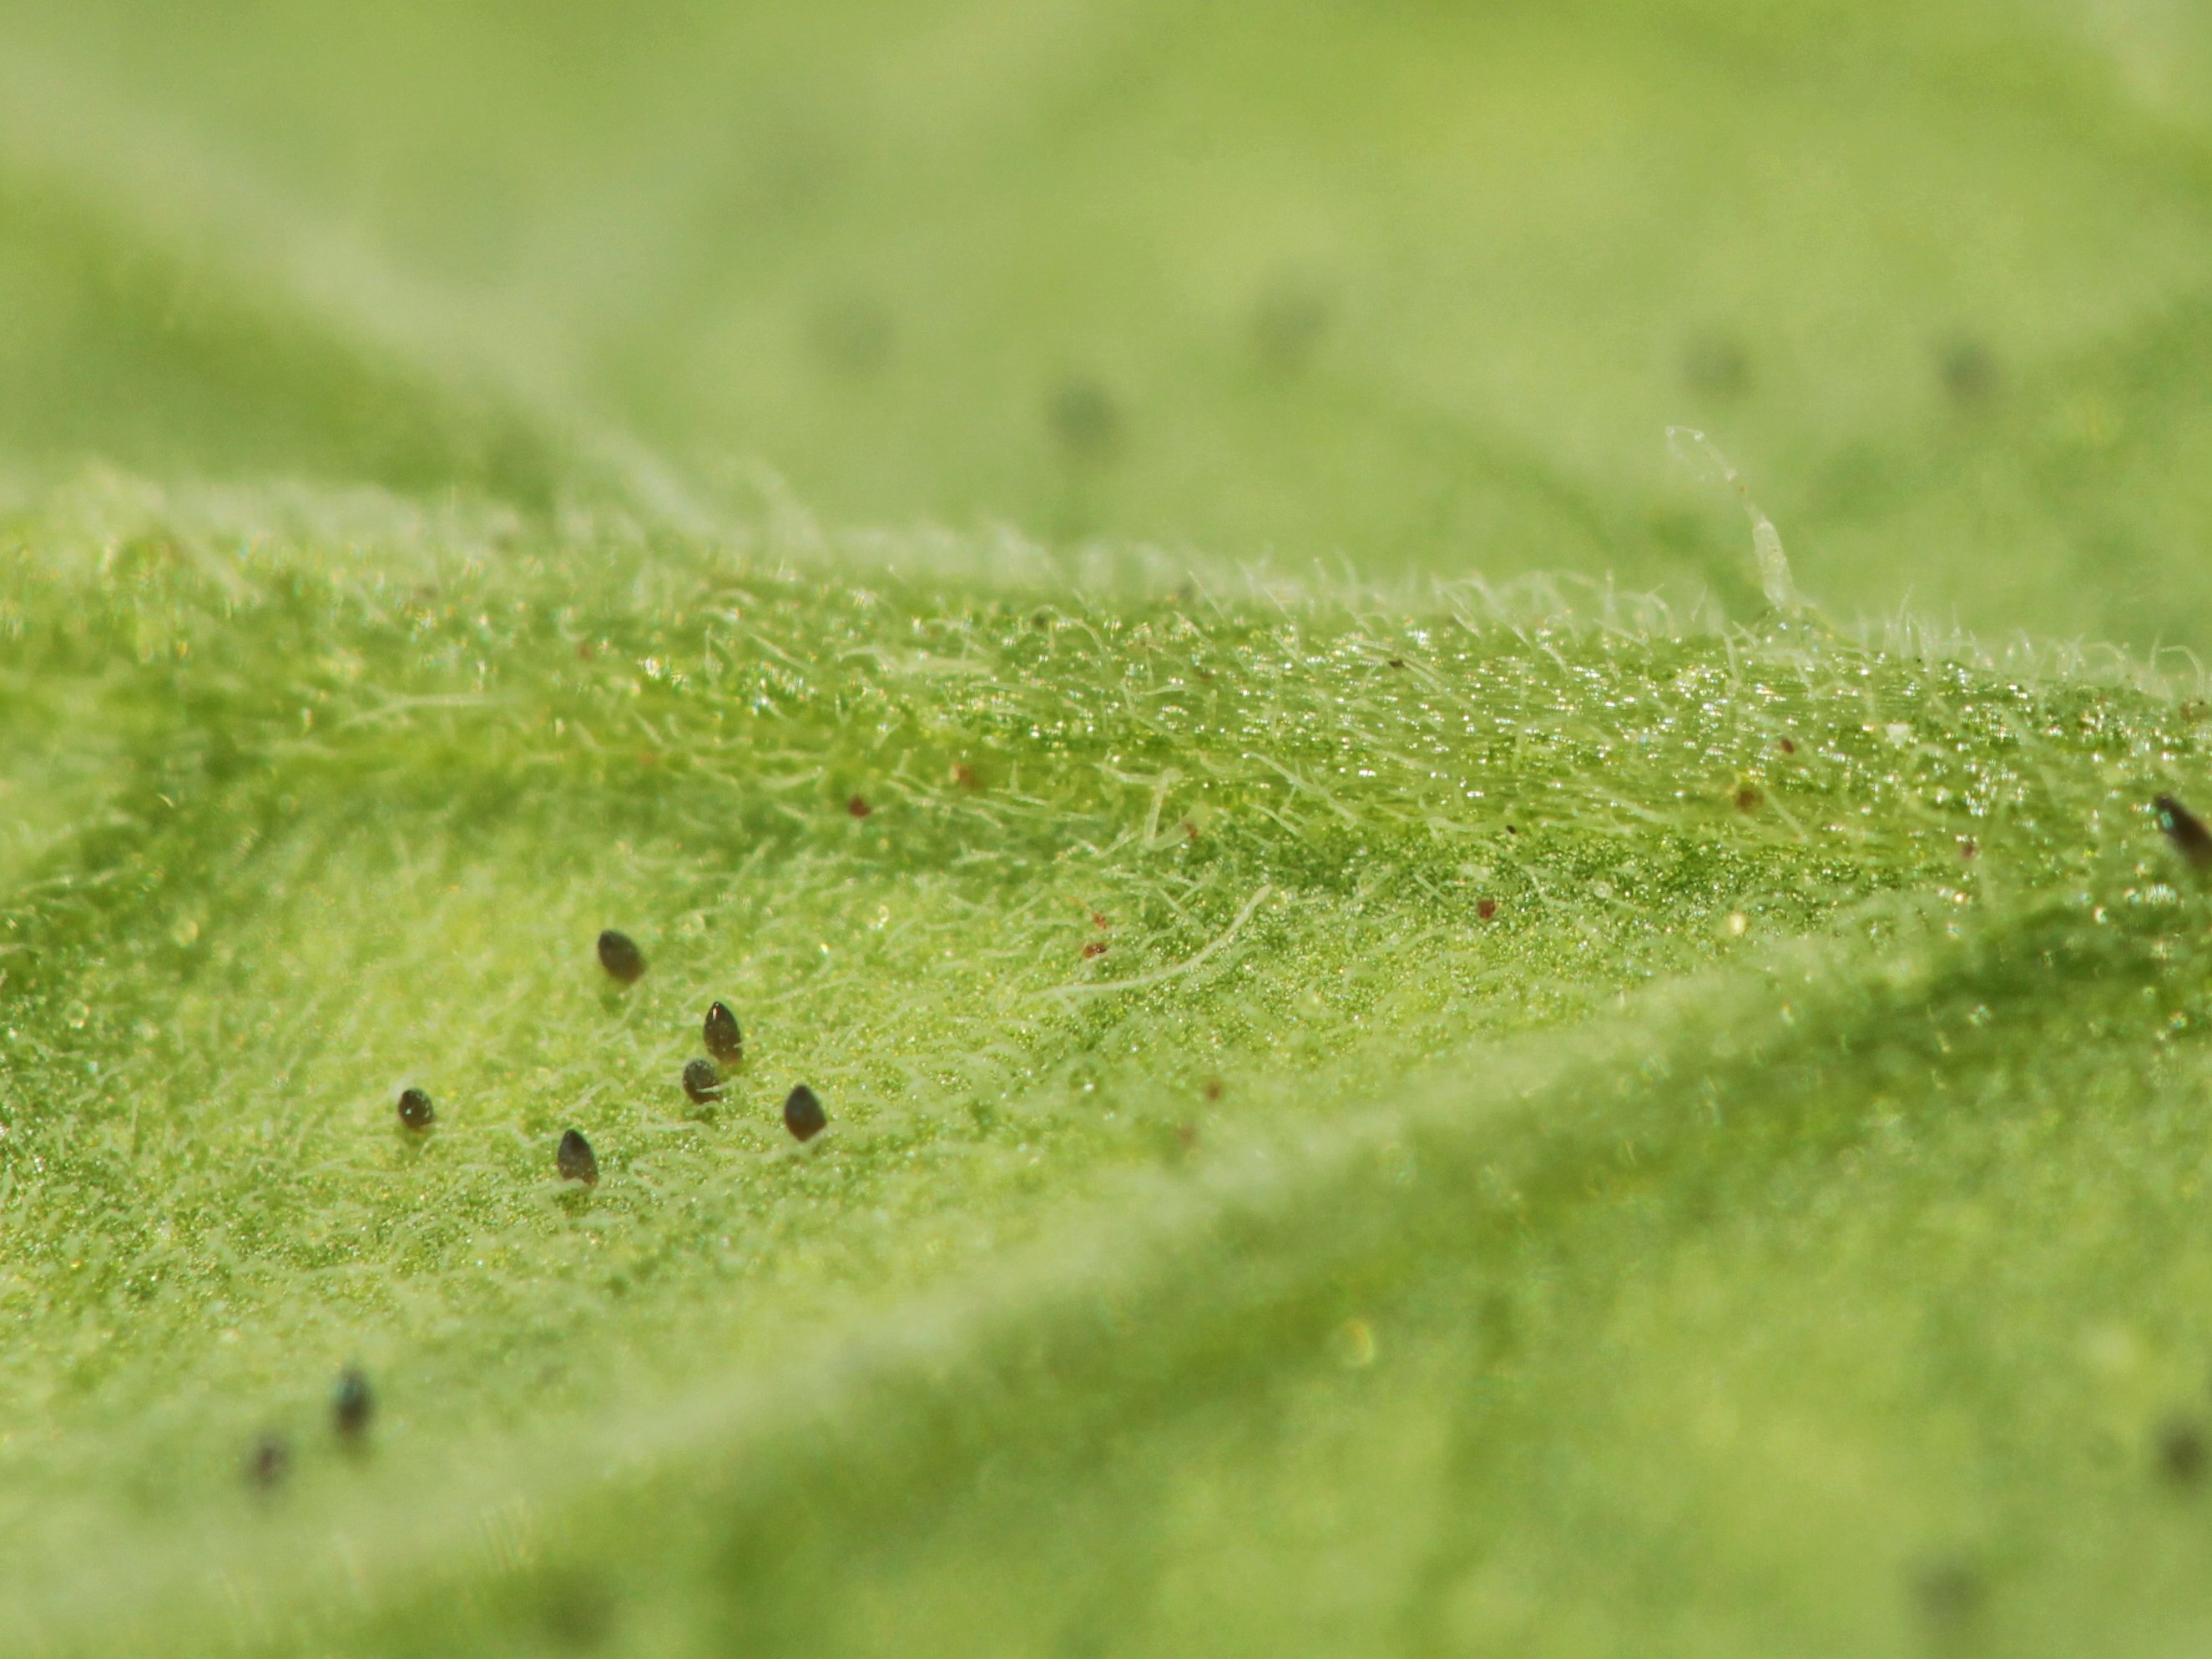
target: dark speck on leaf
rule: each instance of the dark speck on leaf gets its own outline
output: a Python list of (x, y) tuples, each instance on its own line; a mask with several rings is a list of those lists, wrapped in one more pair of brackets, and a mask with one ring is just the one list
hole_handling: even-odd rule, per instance
[(562, 1179), (579, 1182), (587, 1186), (595, 1185), (599, 1176), (596, 1157), (588, 1141), (580, 1132), (572, 1128), (564, 1133), (556, 1151), (556, 1170)]
[(1989, 403), (2002, 388), (2002, 375), (1996, 359), (1987, 346), (1973, 339), (1958, 339), (1942, 346), (1938, 356), (1938, 371), (1945, 390), (1960, 405), (1976, 406)]
[(597, 949), (599, 962), (611, 978), (624, 985), (634, 983), (645, 971), (646, 963), (642, 953), (633, 939), (620, 932), (610, 929), (602, 932), (598, 938)]
[(783, 1115), (787, 1128), (799, 1141), (805, 1142), (826, 1127), (827, 1117), (819, 1100), (811, 1088), (802, 1083), (791, 1091), (785, 1103)]
[(1106, 953), (1109, 947), (1103, 941), (1091, 941), (1083, 945), (1080, 954), (1084, 959), (1094, 959)]
[(1692, 391), (1718, 398), (1741, 398), (1750, 389), (1752, 378), (1748, 356), (1741, 343), (1730, 335), (1715, 332), (1692, 342), (1685, 352), (1683, 361), (1683, 379)]
[(2159, 1471), (2170, 1484), (2177, 1487), (2194, 1487), (2203, 1480), (2209, 1459), (2205, 1432), (2196, 1420), (2185, 1417), (2175, 1417), (2160, 1425), (2154, 1439)]
[(717, 1000), (709, 1009), (703, 1022), (704, 1044), (715, 1061), (733, 1066), (743, 1059), (743, 1041), (738, 1022), (726, 1004)]
[(1779, 741), (1779, 747), (1782, 752), (1787, 755), (1794, 755), (1796, 751), (1796, 745), (1791, 738), (1784, 736)]
[(339, 1375), (332, 1392), (332, 1424), (339, 1435), (349, 1439), (358, 1439), (368, 1428), (374, 1413), (374, 1397), (364, 1372), (357, 1366), (349, 1366)]
[(1109, 459), (1119, 447), (1121, 419), (1110, 396), (1101, 384), (1085, 377), (1066, 380), (1053, 394), (1047, 410), (1051, 429), (1064, 449), (1076, 459), (1091, 461)]
[(870, 816), (872, 810), (868, 802), (860, 795), (855, 793), (847, 802), (847, 811), (851, 817), (856, 819), (863, 819)]
[(1479, 901), (1477, 906), (1477, 915), (1480, 919), (1486, 921), (1492, 919), (1496, 915), (1498, 908), (1497, 900), (1486, 896)]
[(712, 1060), (702, 1058), (691, 1060), (685, 1066), (682, 1076), (683, 1086), (687, 1096), (695, 1104), (706, 1104), (720, 1099), (720, 1074)]
[(256, 1437), (247, 1454), (245, 1470), (247, 1482), (258, 1489), (270, 1490), (280, 1485), (289, 1472), (290, 1460), (288, 1445), (282, 1437), (273, 1433), (264, 1433)]
[(1516, 836), (1520, 833), (1516, 826), (1510, 823), (1505, 826), (1507, 834)]
[(1931, 1625), (1954, 1629), (1968, 1621), (1980, 1610), (1986, 1595), (1986, 1587), (1979, 1571), (1968, 1563), (1954, 1559), (1939, 1559), (1923, 1564), (1911, 1576), (1912, 1595), (1923, 1618)]
[(1393, 669), (1402, 669), (1405, 665), (1402, 659), (1397, 658), (1391, 658), (1387, 659), (1387, 665)]
[(1219, 1077), (1210, 1077), (1206, 1080), (1202, 1091), (1208, 1101), (1218, 1101), (1223, 1096), (1225, 1085)]
[(434, 1111), (431, 1099), (425, 1091), (418, 1088), (410, 1087), (403, 1091), (398, 1097), (397, 1109), (400, 1123), (409, 1130), (418, 1131), (427, 1129), (434, 1120)]
[(1980, 850), (1977, 841), (1972, 836), (1960, 836), (1958, 840), (1959, 853), (1962, 861), (1971, 861), (1978, 857)]
[(1254, 337), (1261, 359), (1270, 368), (1289, 372), (1303, 366), (1322, 336), (1331, 318), (1328, 298), (1311, 283), (1280, 278), (1261, 296), (1254, 318)]
[(2212, 867), (2212, 832), (2192, 813), (2171, 795), (2160, 795), (2154, 802), (2160, 829), (2192, 867), (2201, 871)]
[(614, 1623), (617, 1609), (614, 1599), (604, 1585), (564, 1572), (548, 1589), (543, 1610), (547, 1634), (558, 1647), (575, 1652), (598, 1648), (605, 1643)]
[(1747, 814), (1755, 813), (1764, 804), (1763, 793), (1754, 786), (1747, 783), (1738, 787), (1733, 797), (1734, 805), (1738, 811)]

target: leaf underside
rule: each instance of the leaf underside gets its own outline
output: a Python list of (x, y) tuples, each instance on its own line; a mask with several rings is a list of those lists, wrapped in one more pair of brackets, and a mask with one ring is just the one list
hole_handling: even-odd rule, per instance
[[(2210, 639), (2204, 153), (2212, 41), (2178, 9), (1813, 8), (1786, 21), (1686, 0), (1452, 15), (1407, 6), (1194, 20), (1165, 6), (701, 15), (646, 30), (623, 8), (211, 27), (196, 14), (0, 19), (0, 1620), (27, 1653), (1623, 1654), (2191, 1651), (2211, 1632), (2212, 1248), (2202, 1223), (2212, 903), (2153, 803), (2203, 801), (2212, 710), (2155, 647)], [(1663, 467), (1667, 422), (1709, 429), (1751, 480), (1820, 609), (1769, 610), (1728, 492)], [(744, 1032), (714, 1099), (684, 1085), (717, 1000)], [(373, 1406), (343, 1432), (331, 1389), (357, 1365)], [(612, 927), (645, 957), (625, 985), (594, 950)], [(783, 1106), (803, 1084), (829, 1121), (802, 1144)], [(566, 1132), (589, 1139), (597, 1181), (562, 1178)]]

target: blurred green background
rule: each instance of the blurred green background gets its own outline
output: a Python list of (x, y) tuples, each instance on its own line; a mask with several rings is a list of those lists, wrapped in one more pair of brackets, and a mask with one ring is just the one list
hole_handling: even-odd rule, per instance
[(1778, 9), (1714, 0), (1468, 5), (1410, 0), (1226, 8), (1063, 0), (1030, 4), (168, 6), (97, 1), (0, 14), (0, 455), (28, 489), (99, 458), (163, 477), (302, 477), (488, 490), (536, 508), (610, 480), (681, 514), (753, 514), (765, 489), (836, 526), (1009, 525), (1054, 544), (1103, 538), (1377, 575), (1567, 569), (1756, 608), (1731, 505), (1668, 457), (1668, 422), (1711, 430), (1780, 524), (1808, 592), (1845, 617), (1912, 612), (1972, 628), (2201, 647), (2212, 640), (2212, 12), (2183, 0), (1860, 1)]

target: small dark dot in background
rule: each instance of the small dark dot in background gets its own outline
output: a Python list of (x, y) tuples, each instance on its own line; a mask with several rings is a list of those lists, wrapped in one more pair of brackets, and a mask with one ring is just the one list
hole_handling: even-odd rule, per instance
[(1755, 786), (1746, 784), (1737, 787), (1733, 798), (1735, 807), (1741, 812), (1747, 814), (1755, 813), (1764, 804), (1764, 795)]
[(611, 978), (625, 985), (634, 983), (645, 972), (646, 962), (641, 951), (634, 940), (618, 931), (610, 929), (602, 932), (598, 937), (597, 951), (600, 963)]
[(1391, 658), (1387, 659), (1387, 665), (1393, 669), (1402, 669), (1405, 665), (1402, 659), (1397, 658)]
[(2172, 795), (2160, 795), (2154, 803), (2160, 827), (2170, 842), (2193, 867), (2202, 870), (2212, 866), (2212, 834), (2198, 818)]
[(1284, 373), (1304, 367), (1326, 331), (1331, 319), (1332, 307), (1328, 297), (1316, 283), (1289, 276), (1276, 278), (1261, 295), (1254, 308), (1253, 342), (1261, 362), (1268, 368)]
[(726, 1004), (718, 1000), (709, 1008), (703, 1023), (704, 1044), (714, 1059), (721, 1063), (733, 1065), (742, 1060), (743, 1041), (738, 1022)]
[(586, 1650), (600, 1647), (611, 1634), (617, 1609), (612, 1595), (603, 1585), (565, 1573), (549, 1587), (542, 1607), (546, 1633), (556, 1645), (569, 1650)]
[(400, 1121), (407, 1129), (418, 1131), (428, 1128), (434, 1120), (434, 1110), (430, 1097), (422, 1089), (410, 1087), (403, 1091), (398, 1097), (397, 1109)]
[(711, 1060), (702, 1058), (691, 1060), (684, 1066), (682, 1077), (683, 1087), (689, 1098), (696, 1104), (704, 1104), (719, 1100), (721, 1079), (718, 1069)]
[(870, 816), (872, 810), (868, 802), (860, 795), (856, 793), (849, 798), (846, 809), (850, 816), (856, 819), (863, 819)]
[(804, 1143), (827, 1127), (826, 1114), (815, 1093), (803, 1083), (791, 1091), (784, 1105), (783, 1115), (786, 1127), (797, 1139)]
[(1958, 837), (1959, 855), (1963, 861), (1971, 861), (1978, 857), (1980, 850), (1977, 840), (1969, 836)]
[(880, 373), (890, 362), (896, 338), (891, 319), (882, 308), (865, 300), (849, 299), (830, 305), (816, 314), (810, 333), (812, 345), (823, 362), (835, 372), (854, 379), (870, 378)]
[(1731, 334), (1717, 331), (1698, 337), (1685, 348), (1681, 365), (1682, 380), (1691, 391), (1710, 397), (1731, 399), (1742, 397), (1752, 388), (1752, 374), (1748, 355), (1741, 342)]
[(1060, 385), (1052, 394), (1047, 406), (1048, 422), (1054, 437), (1071, 457), (1087, 462), (1108, 459), (1118, 450), (1121, 435), (1121, 417), (1111, 396), (1101, 384), (1086, 377), (1072, 377)]
[(1477, 906), (1477, 913), (1480, 919), (1486, 921), (1494, 918), (1498, 910), (1498, 902), (1494, 898), (1485, 897), (1479, 901)]
[(580, 1182), (587, 1186), (596, 1184), (599, 1174), (595, 1154), (587, 1139), (577, 1130), (571, 1128), (564, 1133), (556, 1150), (556, 1170), (563, 1179)]
[(2166, 1421), (2158, 1428), (2154, 1439), (2157, 1467), (2166, 1481), (2178, 1487), (2194, 1487), (2203, 1479), (2208, 1462), (2208, 1449), (2204, 1430), (2194, 1419), (2177, 1416)]
[(1183, 1122), (1176, 1125), (1175, 1132), (1179, 1146), (1183, 1151), (1187, 1152), (1194, 1148), (1199, 1139), (1199, 1128), (1195, 1123)]
[(2002, 373), (1994, 355), (1985, 344), (1973, 338), (1961, 337), (1943, 343), (1937, 349), (1937, 372), (1945, 391), (1954, 402), (1964, 406), (1981, 406), (1993, 400), (2002, 389)]
[(374, 1413), (374, 1397), (365, 1374), (359, 1366), (349, 1366), (340, 1374), (333, 1388), (331, 1404), (333, 1426), (340, 1436), (356, 1440), (366, 1431)]
[(1505, 826), (1507, 834), (1516, 836), (1520, 833), (1516, 826), (1510, 823)]
[(1206, 1081), (1203, 1090), (1204, 1096), (1210, 1102), (1218, 1101), (1223, 1097), (1225, 1087), (1224, 1080), (1218, 1077), (1210, 1077)]
[(1789, 755), (1794, 755), (1796, 751), (1796, 746), (1792, 739), (1784, 736), (1778, 741), (1781, 752)]
[(980, 776), (971, 765), (964, 762), (956, 762), (951, 767), (951, 775), (953, 781), (961, 787), (975, 791), (981, 787)]
[(1103, 941), (1091, 941), (1083, 945), (1080, 955), (1085, 959), (1094, 959), (1106, 953), (1109, 947)]
[(1940, 1559), (1925, 1562), (1911, 1571), (1911, 1595), (1923, 1618), (1931, 1625), (1953, 1630), (1966, 1623), (1980, 1611), (1988, 1594), (1983, 1576), (1972, 1564), (1954, 1559)]
[(246, 1477), (249, 1484), (262, 1490), (272, 1489), (281, 1484), (288, 1474), (290, 1462), (289, 1447), (282, 1437), (273, 1433), (264, 1433), (256, 1437), (248, 1450), (245, 1466)]

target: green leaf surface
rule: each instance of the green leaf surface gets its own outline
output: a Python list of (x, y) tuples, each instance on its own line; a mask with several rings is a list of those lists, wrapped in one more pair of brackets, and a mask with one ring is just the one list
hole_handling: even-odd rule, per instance
[[(2172, 647), (2212, 637), (2204, 412), (2212, 34), (2185, 8), (1561, 6), (717, 8), (0, 13), (0, 1620), (27, 1653), (2185, 1653), (2204, 1640), (2212, 1255), (2203, 1231), (2207, 897), (2153, 803), (2203, 799), (2212, 714)], [(1779, 524), (1808, 606), (1783, 605), (1724, 485), (1668, 457), (1670, 422), (1711, 432)], [(682, 1085), (717, 1000), (745, 1032), (717, 1100)], [(648, 964), (624, 987), (593, 954), (612, 927)], [(356, 1365), (374, 1406), (349, 1435), (331, 1390)], [(830, 1127), (801, 1145), (781, 1109), (805, 1084)], [(589, 1188), (556, 1168), (568, 1129), (595, 1151)], [(433, 1129), (400, 1126), (403, 1087), (435, 1101)]]

